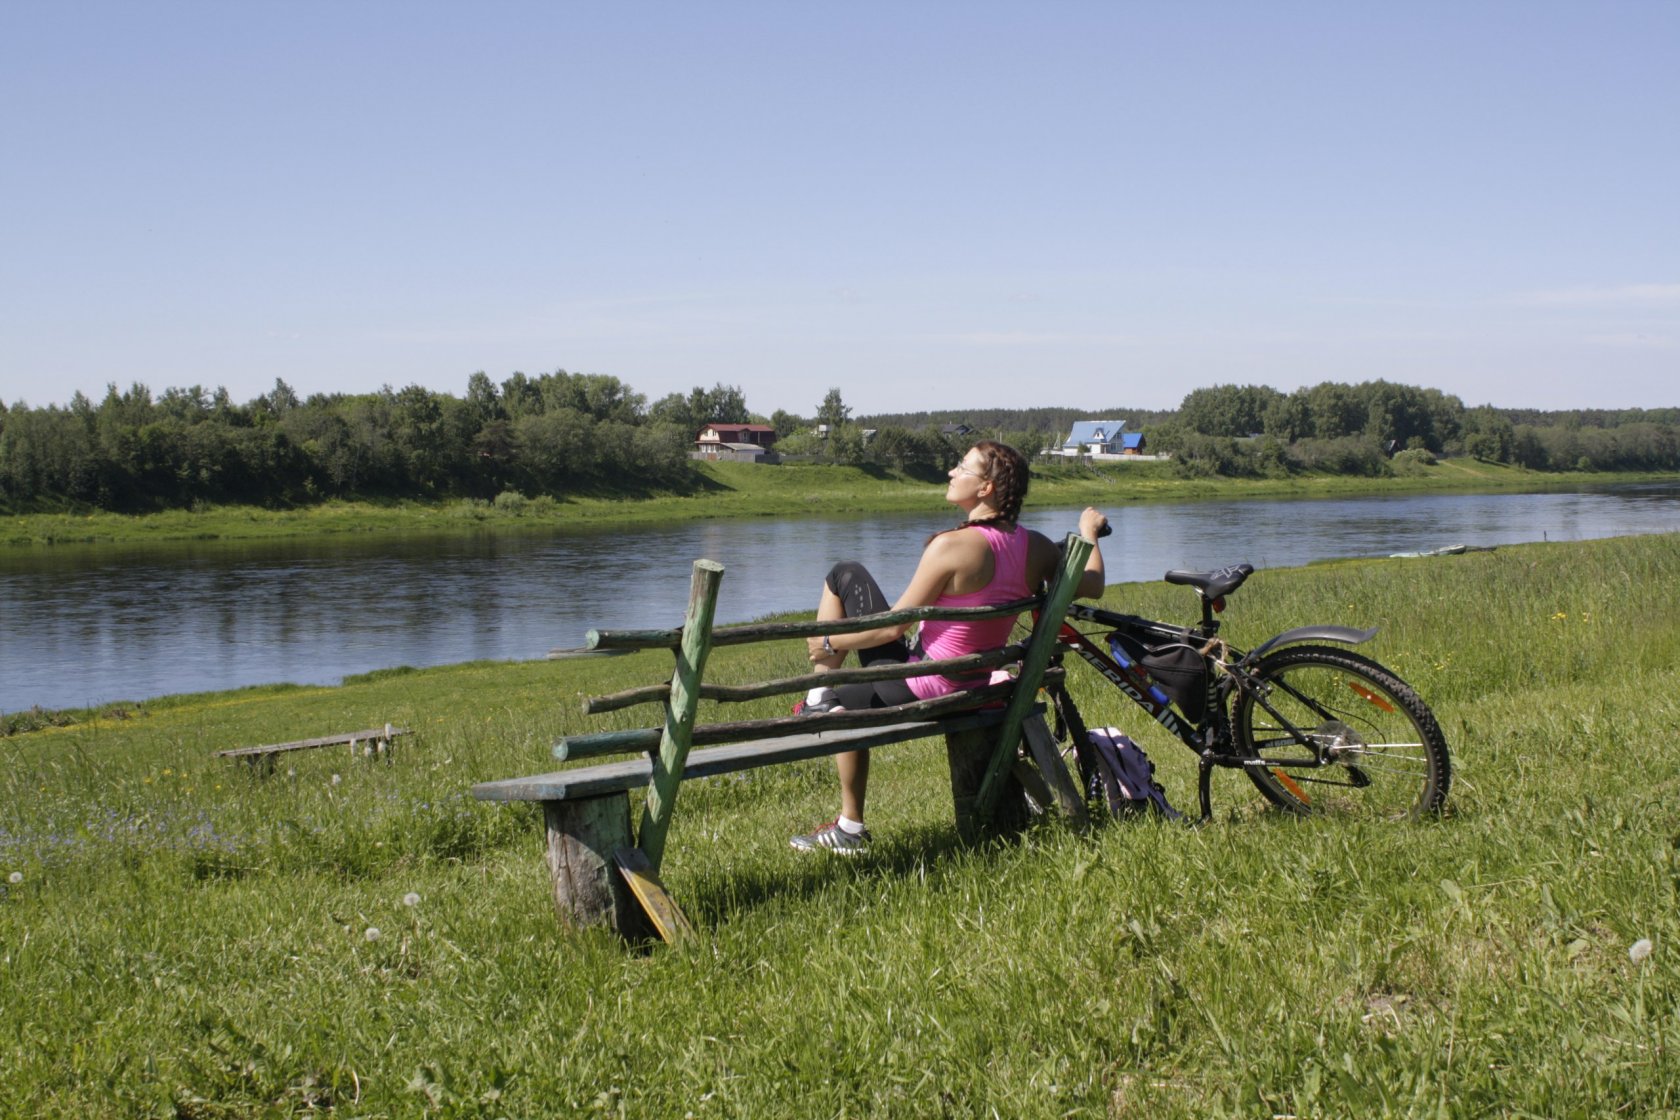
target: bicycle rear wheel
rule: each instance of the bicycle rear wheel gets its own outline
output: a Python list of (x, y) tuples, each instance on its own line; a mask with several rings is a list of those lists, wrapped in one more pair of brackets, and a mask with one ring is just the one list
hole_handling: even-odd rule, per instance
[[(1281, 807), (1297, 813), (1359, 814), (1388, 818), (1414, 817), (1440, 811), (1452, 780), (1447, 743), (1430, 709), (1403, 680), (1376, 662), (1344, 649), (1311, 645), (1287, 647), (1262, 659), (1254, 671), (1261, 688), (1239, 692), (1232, 710), (1233, 738), (1240, 753), (1275, 764), (1245, 770), (1264, 796)], [(1323, 754), (1329, 760), (1323, 766), (1285, 766), (1281, 763), (1311, 761)]]

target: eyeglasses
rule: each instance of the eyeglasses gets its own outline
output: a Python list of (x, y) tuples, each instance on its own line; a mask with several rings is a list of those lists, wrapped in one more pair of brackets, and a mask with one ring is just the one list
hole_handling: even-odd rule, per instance
[(971, 468), (964, 463), (959, 463), (955, 469), (956, 471), (976, 477), (984, 479), (985, 475), (980, 471)]

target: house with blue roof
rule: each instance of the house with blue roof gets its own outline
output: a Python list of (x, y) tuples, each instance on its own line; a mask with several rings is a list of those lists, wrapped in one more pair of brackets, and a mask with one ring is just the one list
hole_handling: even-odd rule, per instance
[(1119, 455), (1123, 450), (1125, 420), (1099, 420), (1075, 421), (1067, 438), (1062, 445), (1060, 453), (1066, 456), (1089, 455)]

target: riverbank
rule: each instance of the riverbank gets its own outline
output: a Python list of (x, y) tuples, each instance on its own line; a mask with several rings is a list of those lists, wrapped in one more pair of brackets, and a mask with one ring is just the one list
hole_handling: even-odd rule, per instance
[[(851, 860), (802, 858), (786, 837), (833, 814), (833, 767), (824, 759), (685, 786), (662, 876), (702, 935), (690, 949), (629, 953), (609, 938), (562, 931), (548, 896), (540, 813), (471, 799), (472, 782), (546, 770), (555, 736), (658, 721), (650, 708), (590, 720), (576, 701), (652, 680), (668, 656), (492, 663), (372, 673), (333, 688), (275, 687), (170, 698), (92, 722), (10, 738), (0, 755), (0, 972), (0, 1114), (32, 1117), (329, 1115), (929, 1116), (1505, 1114), (1663, 1113), (1680, 1078), (1673, 823), (1680, 759), (1662, 748), (1680, 717), (1680, 614), (1666, 599), (1628, 593), (1680, 581), (1680, 536), (1533, 545), (1420, 561), (1353, 561), (1260, 572), (1234, 597), (1227, 632), (1239, 645), (1307, 621), (1383, 627), (1365, 651), (1404, 675), (1433, 706), (1454, 753), (1448, 816), (1425, 822), (1281, 819), (1234, 773), (1214, 777), (1215, 823), (1195, 830), (1139, 818), (1076, 834), (1050, 821), (1016, 843), (962, 848), (952, 833), (947, 761), (937, 740), (875, 751), (871, 854)], [(414, 729), (386, 765), (323, 749), (294, 755), (266, 780), (212, 752), (391, 722)], [(1069, 675), (1087, 717), (1126, 726), (1150, 750), (1170, 798), (1193, 806), (1196, 761), (1078, 668)], [(1181, 614), (1185, 589), (1150, 582), (1113, 588), (1106, 600), (1154, 616)], [(755, 680), (787, 668), (750, 661), (759, 647), (722, 647), (708, 672)]]
[[(67, 543), (261, 539), (355, 533), (419, 533), (499, 531), (545, 531), (567, 526), (612, 524), (630, 526), (705, 520), (940, 509), (944, 481), (853, 467), (818, 465), (758, 466), (734, 463), (697, 463), (700, 483), (692, 493), (641, 497), (503, 498), (491, 502), (467, 499), (438, 502), (329, 502), (316, 506), (274, 510), (251, 507), (224, 507), (133, 516), (100, 512), (0, 516), (0, 546), (26, 547)], [(1676, 479), (1675, 474), (1544, 474), (1462, 458), (1414, 468), (1402, 476), (1382, 479), (1307, 475), (1282, 479), (1180, 479), (1163, 463), (1036, 467), (1030, 502), (1039, 507), (1095, 505), (1108, 510), (1132, 503), (1244, 498), (1319, 497), (1461, 491), (1537, 491)]]

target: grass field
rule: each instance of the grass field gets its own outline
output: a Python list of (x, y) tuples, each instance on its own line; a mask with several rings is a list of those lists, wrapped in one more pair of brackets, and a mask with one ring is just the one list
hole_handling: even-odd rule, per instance
[[(1455, 781), (1446, 817), (1408, 824), (1270, 814), (1238, 775), (1215, 778), (1216, 822), (1199, 830), (1139, 819), (1076, 835), (1049, 821), (1017, 841), (964, 849), (954, 837), (942, 749), (933, 741), (877, 751), (870, 814), (877, 848), (858, 860), (800, 857), (785, 838), (833, 814), (832, 768), (820, 761), (691, 784), (679, 803), (664, 878), (703, 935), (691, 947), (630, 953), (605, 934), (564, 934), (549, 903), (537, 814), (468, 797), (472, 782), (548, 770), (550, 742), (569, 731), (652, 722), (644, 710), (585, 720), (577, 699), (660, 677), (666, 655), (377, 672), (335, 688), (277, 687), (175, 698), (0, 739), (0, 1116), (230, 1117), (1531, 1116), (1680, 1115), (1680, 751), (1679, 536), (1509, 548), (1428, 560), (1347, 562), (1257, 574), (1233, 599), (1226, 634), (1240, 646), (1307, 621), (1382, 626), (1365, 650), (1405, 676), (1435, 708), (1454, 751)], [(293, 755), (264, 780), (212, 751), (386, 723), (415, 727), (388, 765), (330, 749)], [(1192, 808), (1194, 760), (1112, 703), (1075, 667), (1076, 696), (1092, 721), (1125, 725), (1151, 749), (1172, 798)], [(1125, 610), (1188, 621), (1189, 593), (1153, 583), (1111, 588), (1104, 601)], [(793, 650), (721, 649), (708, 676), (752, 680), (798, 664)]]

